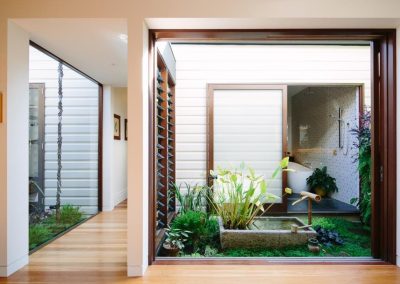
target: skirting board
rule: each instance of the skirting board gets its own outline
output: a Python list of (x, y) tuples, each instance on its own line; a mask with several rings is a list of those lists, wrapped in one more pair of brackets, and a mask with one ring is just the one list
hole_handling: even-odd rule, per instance
[(29, 256), (27, 255), (15, 261), (6, 267), (2, 266), (0, 266), (0, 277), (8, 277), (14, 273), (15, 272), (22, 268), (29, 263)]
[(114, 206), (116, 206), (123, 201), (127, 199), (127, 188), (124, 189), (117, 192), (117, 196), (115, 197), (114, 204), (115, 202)]
[(130, 266), (128, 264), (127, 268), (127, 271), (128, 277), (139, 277), (144, 276), (145, 273), (147, 269), (147, 265), (145, 266)]

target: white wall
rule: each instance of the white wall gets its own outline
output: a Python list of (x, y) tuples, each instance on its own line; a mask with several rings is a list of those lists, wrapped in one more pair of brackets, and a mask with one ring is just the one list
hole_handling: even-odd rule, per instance
[(114, 140), (114, 145), (113, 149), (114, 157), (114, 162), (112, 167), (113, 175), (113, 181), (112, 185), (113, 189), (113, 195), (114, 205), (116, 205), (127, 198), (127, 142), (125, 139), (125, 120), (127, 117), (127, 88), (112, 88), (112, 97), (113, 113), (121, 116), (121, 140)]
[(8, 62), (7, 77), (7, 100), (3, 103), (6, 103), (7, 111), (5, 121), (7, 133), (7, 157), (3, 160), (7, 161), (6, 176), (5, 180), (8, 185), (1, 192), (0, 200), (4, 202), (1, 206), (3, 211), (0, 218), (2, 227), (0, 235), (0, 276), (7, 276), (28, 263), (28, 186), (29, 172), (27, 160), (28, 160), (28, 148), (29, 132), (28, 128), (29, 100), (28, 72), (29, 56), (28, 50), (29, 40), (28, 35), (16, 25), (10, 22), (8, 26), (8, 53), (7, 58)]
[[(62, 134), (63, 138), (62, 151), (62, 170), (61, 174), (62, 180), (61, 202), (62, 206), (68, 204), (78, 206), (87, 214), (95, 214), (98, 210), (98, 104), (98, 85), (67, 67), (63, 64), (63, 107)], [(45, 132), (44, 147), (45, 151), (44, 176), (45, 206), (55, 205), (56, 199), (57, 169), (57, 145), (58, 103), (58, 62), (35, 48), (30, 47), (29, 83), (45, 83)]]
[[(116, 88), (109, 86), (104, 86), (103, 111), (103, 211), (111, 211), (118, 204), (127, 198), (127, 141), (125, 141), (125, 132), (124, 121), (127, 117), (127, 88)], [(121, 116), (121, 140), (114, 140), (113, 135), (113, 130), (114, 114)]]
[(365, 94), (367, 102), (370, 97), (370, 46), (282, 46), (260, 45), (256, 46), (236, 45), (223, 46), (219, 45), (194, 45), (174, 44), (173, 49), (177, 62), (176, 105), (176, 175), (178, 184), (187, 181), (195, 183), (206, 183), (205, 175), (207, 163), (206, 156), (207, 119), (206, 114), (206, 83), (267, 83), (271, 84), (300, 83), (356, 83), (365, 84)]

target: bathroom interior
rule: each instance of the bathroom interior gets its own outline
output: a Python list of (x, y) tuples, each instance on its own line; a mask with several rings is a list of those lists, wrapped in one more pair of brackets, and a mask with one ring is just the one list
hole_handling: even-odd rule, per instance
[(335, 178), (338, 191), (324, 198), (318, 203), (313, 203), (313, 212), (323, 214), (352, 214), (357, 215), (359, 211), (355, 205), (351, 204), (351, 200), (359, 197), (360, 190), (357, 159), (358, 154), (357, 137), (352, 133), (352, 129), (357, 129), (359, 125), (360, 113), (360, 102), (365, 101), (360, 97), (362, 93), (362, 86), (350, 85), (301, 85), (299, 86), (288, 86), (288, 155), (290, 159), (289, 167), (296, 171), (288, 173), (288, 186), (293, 189), (294, 193), (289, 199), (288, 206), (288, 213), (303, 213), (307, 211), (306, 204), (302, 203), (293, 206), (291, 201), (297, 198), (300, 191), (310, 191), (306, 181), (316, 168), (326, 167), (329, 175)]

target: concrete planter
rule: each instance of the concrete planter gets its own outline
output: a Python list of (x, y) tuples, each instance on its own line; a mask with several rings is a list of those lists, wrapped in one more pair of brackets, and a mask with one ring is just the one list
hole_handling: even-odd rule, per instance
[[(221, 217), (218, 218), (220, 233), (220, 238), (222, 249), (237, 248), (278, 248), (299, 245), (306, 245), (309, 238), (315, 238), (317, 234), (312, 228), (304, 229), (301, 230), (297, 233), (292, 233), (290, 228), (258, 229), (254, 228), (247, 230), (228, 230), (224, 228)], [(295, 224), (299, 226), (304, 226), (305, 224), (295, 217), (257, 217), (254, 222), (275, 222), (275, 221)]]

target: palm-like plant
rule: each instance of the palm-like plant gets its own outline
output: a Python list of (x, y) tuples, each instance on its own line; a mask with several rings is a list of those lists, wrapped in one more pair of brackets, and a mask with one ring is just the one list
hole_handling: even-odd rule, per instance
[[(261, 176), (257, 176), (253, 168), (248, 168), (242, 163), (239, 170), (218, 169), (217, 173), (211, 172), (210, 174), (217, 177), (214, 183), (216, 185), (209, 195), (210, 203), (218, 216), (222, 219), (223, 224), (226, 229), (247, 229), (252, 223), (257, 215), (263, 215), (273, 206), (272, 202), (265, 210), (264, 205), (276, 200), (278, 196), (267, 192), (268, 182)], [(285, 157), (272, 175), (270, 181), (276, 178), (279, 173), (283, 171), (288, 171), (287, 167), (289, 159)], [(284, 196), (291, 193), (291, 189), (286, 188)]]
[(205, 203), (207, 187), (206, 186), (192, 185), (188, 183), (185, 183), (185, 189), (182, 190), (181, 185), (179, 186), (176, 184), (172, 184), (173, 191), (177, 200), (179, 204), (179, 213), (183, 214), (189, 211), (202, 211), (205, 206), (204, 201)]

